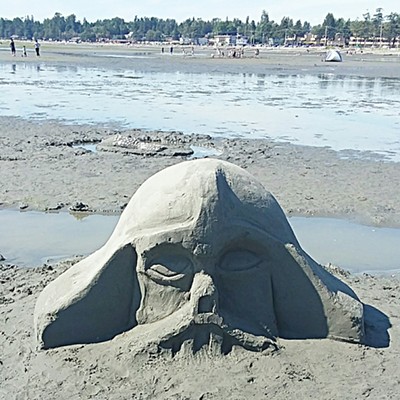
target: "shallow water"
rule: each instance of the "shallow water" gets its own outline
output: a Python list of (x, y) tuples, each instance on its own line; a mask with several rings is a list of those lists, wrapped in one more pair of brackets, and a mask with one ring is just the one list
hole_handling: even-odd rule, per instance
[(72, 123), (90, 123), (129, 128), (140, 128), (148, 130), (175, 130), (187, 133), (203, 133), (215, 136), (259, 138), (266, 138), (314, 146), (328, 146), (336, 150), (344, 150), (343, 157), (354, 156), (352, 150), (373, 152), (395, 161), (400, 161), (400, 80), (393, 78), (368, 78), (330, 74), (308, 75), (223, 74), (219, 73), (196, 74), (182, 73), (151, 73), (132, 69), (116, 70), (70, 66), (57, 66), (41, 63), (36, 65), (21, 63), (11, 65), (0, 63), (0, 116), (18, 116), (31, 119), (60, 119)]
[(330, 263), (341, 267), (354, 273), (400, 273), (400, 229), (390, 228), (381, 228), (362, 225), (345, 220), (330, 218), (318, 218), (292, 217), (289, 221), (303, 249), (317, 261), (323, 265)]
[[(11, 210), (0, 210), (0, 253), (6, 258), (6, 262), (29, 267), (38, 266), (49, 260), (57, 260), (75, 255), (88, 255), (103, 245), (108, 239), (120, 216), (113, 216), (91, 215), (78, 219), (66, 212), (57, 213), (23, 212)], [(332, 263), (355, 273), (365, 272), (376, 273), (400, 273), (400, 229), (382, 228), (375, 228), (337, 219), (323, 218), (304, 218), (296, 217), (289, 220), (302, 247), (309, 254), (318, 262), (322, 264)]]
[[(188, 159), (201, 158), (216, 156), (221, 154), (222, 152), (214, 148), (209, 148), (200, 146), (190, 145), (190, 147), (193, 151), (192, 155), (188, 157)], [(91, 152), (97, 152), (97, 144), (93, 144), (83, 143), (81, 144), (77, 144), (72, 147), (76, 148), (80, 148)]]

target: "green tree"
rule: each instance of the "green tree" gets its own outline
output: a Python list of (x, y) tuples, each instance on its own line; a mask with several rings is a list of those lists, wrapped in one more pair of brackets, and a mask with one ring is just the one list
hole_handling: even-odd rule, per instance
[(322, 25), (322, 27), (324, 30), (324, 38), (328, 40), (333, 40), (335, 37), (336, 31), (337, 33), (336, 21), (332, 13), (328, 13), (326, 16)]
[(369, 12), (365, 12), (367, 13), (363, 14), (362, 29), (362, 37), (364, 38), (364, 42), (366, 42), (369, 38), (373, 37), (373, 23)]
[(161, 39), (161, 32), (159, 31), (155, 31), (151, 29), (149, 29), (146, 34), (146, 40), (149, 41), (160, 41)]
[(306, 20), (303, 24), (303, 30), (304, 34), (310, 33), (312, 28), (310, 23), (307, 21)]
[(276, 37), (282, 41), (286, 42), (287, 37), (291, 36), (294, 32), (293, 25), (293, 21), (291, 18), (287, 17), (283, 17), (279, 26), (275, 33)]
[(33, 16), (30, 17), (26, 16), (24, 20), (24, 32), (23, 36), (28, 39), (32, 39), (34, 37), (35, 25), (34, 21)]
[(129, 34), (129, 29), (127, 24), (125, 22), (123, 18), (116, 17), (112, 19), (107, 19), (102, 21), (98, 21), (97, 26), (97, 33), (104, 35), (103, 38), (114, 39), (123, 39), (128, 32)]
[(45, 38), (49, 38), (57, 40), (61, 40), (63, 36), (63, 32), (65, 31), (65, 19), (60, 13), (56, 12), (52, 19), (45, 19), (43, 23), (43, 27), (44, 33)]
[(24, 36), (24, 23), (21, 18), (14, 18), (12, 22), (13, 32), (13, 34), (18, 36), (19, 38), (23, 38)]
[(65, 20), (65, 30), (63, 33), (63, 37), (67, 40), (71, 39), (72, 37), (79, 36), (82, 31), (82, 26), (79, 21), (76, 20), (76, 16), (74, 14), (70, 14)]
[(299, 20), (294, 24), (293, 28), (293, 32), (295, 37), (295, 42), (298, 43), (298, 40), (299, 38), (304, 36), (303, 26), (301, 20)]
[(382, 41), (383, 29), (383, 24), (384, 20), (383, 15), (383, 9), (381, 8), (377, 8), (375, 13), (372, 18), (373, 32), (374, 39), (379, 38), (380, 42)]
[(387, 21), (384, 25), (384, 32), (387, 37), (389, 41), (390, 47), (395, 47), (397, 41), (399, 36), (400, 36), (400, 14), (392, 12), (392, 13), (385, 17)]
[(153, 17), (135, 17), (133, 21), (127, 22), (120, 18), (105, 19), (90, 23), (85, 18), (81, 24), (73, 14), (65, 18), (59, 13), (55, 13), (53, 19), (46, 18), (43, 22), (35, 21), (33, 17), (17, 18), (9, 20), (0, 17), (0, 37), (7, 38), (13, 35), (17, 35), (21, 37), (59, 40), (79, 36), (84, 40), (109, 39), (123, 39), (129, 32), (134, 40), (141, 40), (152, 38), (158, 40), (167, 37), (178, 39), (182, 36), (189, 37), (193, 39), (218, 34), (242, 34), (250, 38), (252, 43), (268, 43), (271, 38), (283, 42), (284, 38), (290, 36), (295, 36), (296, 40), (307, 32), (311, 32), (320, 39), (326, 36), (329, 39), (334, 39), (336, 34), (341, 33), (347, 43), (352, 35), (366, 40), (372, 38), (376, 41), (381, 35), (389, 39), (391, 47), (396, 44), (399, 36), (399, 13), (393, 12), (383, 17), (382, 9), (378, 8), (372, 16), (368, 13), (363, 14), (362, 19), (353, 21), (335, 18), (332, 13), (328, 13), (321, 25), (312, 26), (307, 22), (302, 23), (299, 19), (294, 25), (292, 18), (284, 17), (279, 24), (269, 19), (268, 13), (264, 10), (258, 22), (252, 21), (247, 16), (244, 23), (238, 17), (232, 20), (215, 18), (210, 21), (205, 21), (199, 18), (191, 18), (179, 24), (173, 19), (161, 19)]
[(251, 37), (250, 35), (251, 43), (254, 44), (255, 42), (255, 35), (257, 27), (257, 26), (254, 20), (253, 19), (250, 23), (250, 29)]
[(91, 26), (86, 26), (80, 34), (81, 40), (91, 42), (95, 42), (96, 40), (96, 34), (94, 30)]
[(321, 40), (325, 35), (325, 28), (320, 24), (312, 27), (311, 32), (316, 38), (317, 40)]
[(361, 39), (359, 38), (363, 38), (363, 34), (364, 30), (363, 22), (357, 19), (358, 20), (352, 21), (351, 20), (350, 27), (354, 37)]
[(196, 25), (194, 17), (193, 19), (188, 19), (183, 22), (179, 25), (179, 30), (182, 37), (191, 38), (195, 37), (197, 28)]
[(352, 35), (350, 24), (350, 20), (345, 21), (343, 18), (339, 18), (336, 22), (336, 29), (337, 33), (341, 34), (345, 42), (344, 44), (348, 44)]
[(13, 25), (12, 21), (1, 18), (0, 19), (0, 34), (2, 38), (9, 38), (14, 34)]
[(214, 18), (212, 21), (213, 25), (213, 32), (211, 33), (219, 35), (220, 34), (226, 34), (227, 30), (227, 21), (222, 21), (222, 20), (218, 18)]
[(109, 20), (104, 20), (103, 24), (101, 20), (97, 20), (94, 24), (92, 28), (94, 35), (95, 33), (96, 40), (100, 40), (107, 39), (111, 38), (111, 32), (107, 29), (110, 27)]
[(269, 39), (271, 36), (271, 26), (268, 13), (264, 10), (262, 12), (261, 18), (259, 22), (256, 27), (255, 35), (255, 39), (258, 43), (262, 43), (263, 44), (268, 43)]
[(38, 38), (36, 39), (43, 38), (44, 36), (44, 25), (38, 21), (34, 21), (33, 38)]

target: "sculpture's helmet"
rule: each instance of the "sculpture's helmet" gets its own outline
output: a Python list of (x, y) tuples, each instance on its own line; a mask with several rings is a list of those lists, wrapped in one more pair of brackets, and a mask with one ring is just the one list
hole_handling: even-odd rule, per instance
[(147, 180), (132, 197), (111, 237), (102, 248), (73, 267), (46, 288), (39, 298), (35, 313), (37, 335), (42, 347), (53, 347), (66, 344), (104, 341), (124, 331), (131, 330), (133, 338), (150, 338), (160, 346), (178, 349), (184, 341), (203, 344), (212, 336), (220, 337), (223, 348), (229, 350), (233, 344), (259, 351), (277, 338), (314, 338), (333, 337), (360, 342), (363, 336), (363, 307), (351, 289), (331, 275), (308, 256), (300, 247), (282, 210), (276, 200), (255, 178), (239, 167), (219, 160), (204, 159), (185, 162), (165, 169)]

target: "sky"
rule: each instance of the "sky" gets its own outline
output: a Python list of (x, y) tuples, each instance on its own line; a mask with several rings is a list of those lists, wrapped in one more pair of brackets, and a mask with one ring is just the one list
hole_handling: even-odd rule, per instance
[(295, 20), (307, 21), (314, 25), (321, 24), (328, 12), (333, 13), (334, 17), (355, 20), (362, 19), (362, 15), (369, 11), (372, 16), (377, 8), (382, 8), (384, 15), (394, 12), (400, 13), (400, 2), (396, 0), (382, 0), (378, 1), (358, 0), (335, 0), (328, 3), (321, 0), (203, 0), (163, 0), (93, 0), (89, 1), (81, 0), (0, 0), (0, 18), (12, 19), (18, 17), (33, 16), (35, 20), (42, 21), (46, 18), (52, 18), (57, 11), (66, 17), (74, 13), (78, 20), (82, 21), (84, 17), (91, 23), (99, 19), (122, 18), (126, 21), (132, 21), (135, 16), (144, 17), (172, 18), (179, 22), (192, 17), (208, 20), (214, 18), (229, 19), (238, 18), (245, 22), (247, 16), (259, 22), (262, 10), (266, 10), (271, 20), (279, 23), (285, 15)]

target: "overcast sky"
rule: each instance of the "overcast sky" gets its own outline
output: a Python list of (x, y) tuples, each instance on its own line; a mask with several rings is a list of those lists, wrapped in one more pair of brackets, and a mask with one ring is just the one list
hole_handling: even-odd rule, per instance
[(270, 19), (279, 23), (284, 16), (288, 16), (296, 22), (299, 18), (302, 22), (307, 21), (314, 25), (322, 23), (327, 13), (332, 12), (335, 18), (343, 17), (345, 19), (362, 19), (362, 15), (368, 11), (373, 15), (377, 8), (382, 8), (384, 15), (394, 12), (400, 13), (400, 2), (396, 0), (367, 1), (363, 0), (333, 0), (328, 3), (321, 0), (225, 0), (125, 0), (89, 0), (0, 0), (0, 17), (11, 19), (18, 17), (32, 16), (37, 20), (41, 21), (45, 18), (52, 18), (57, 11), (65, 17), (74, 13), (79, 21), (85, 17), (90, 22), (107, 18), (120, 17), (128, 21), (132, 21), (135, 15), (142, 17), (172, 18), (180, 22), (188, 18), (194, 17), (209, 20), (215, 17), (223, 19), (227, 17), (231, 19), (238, 18), (245, 22), (246, 16), (259, 22), (261, 14), (264, 9), (268, 12)]

